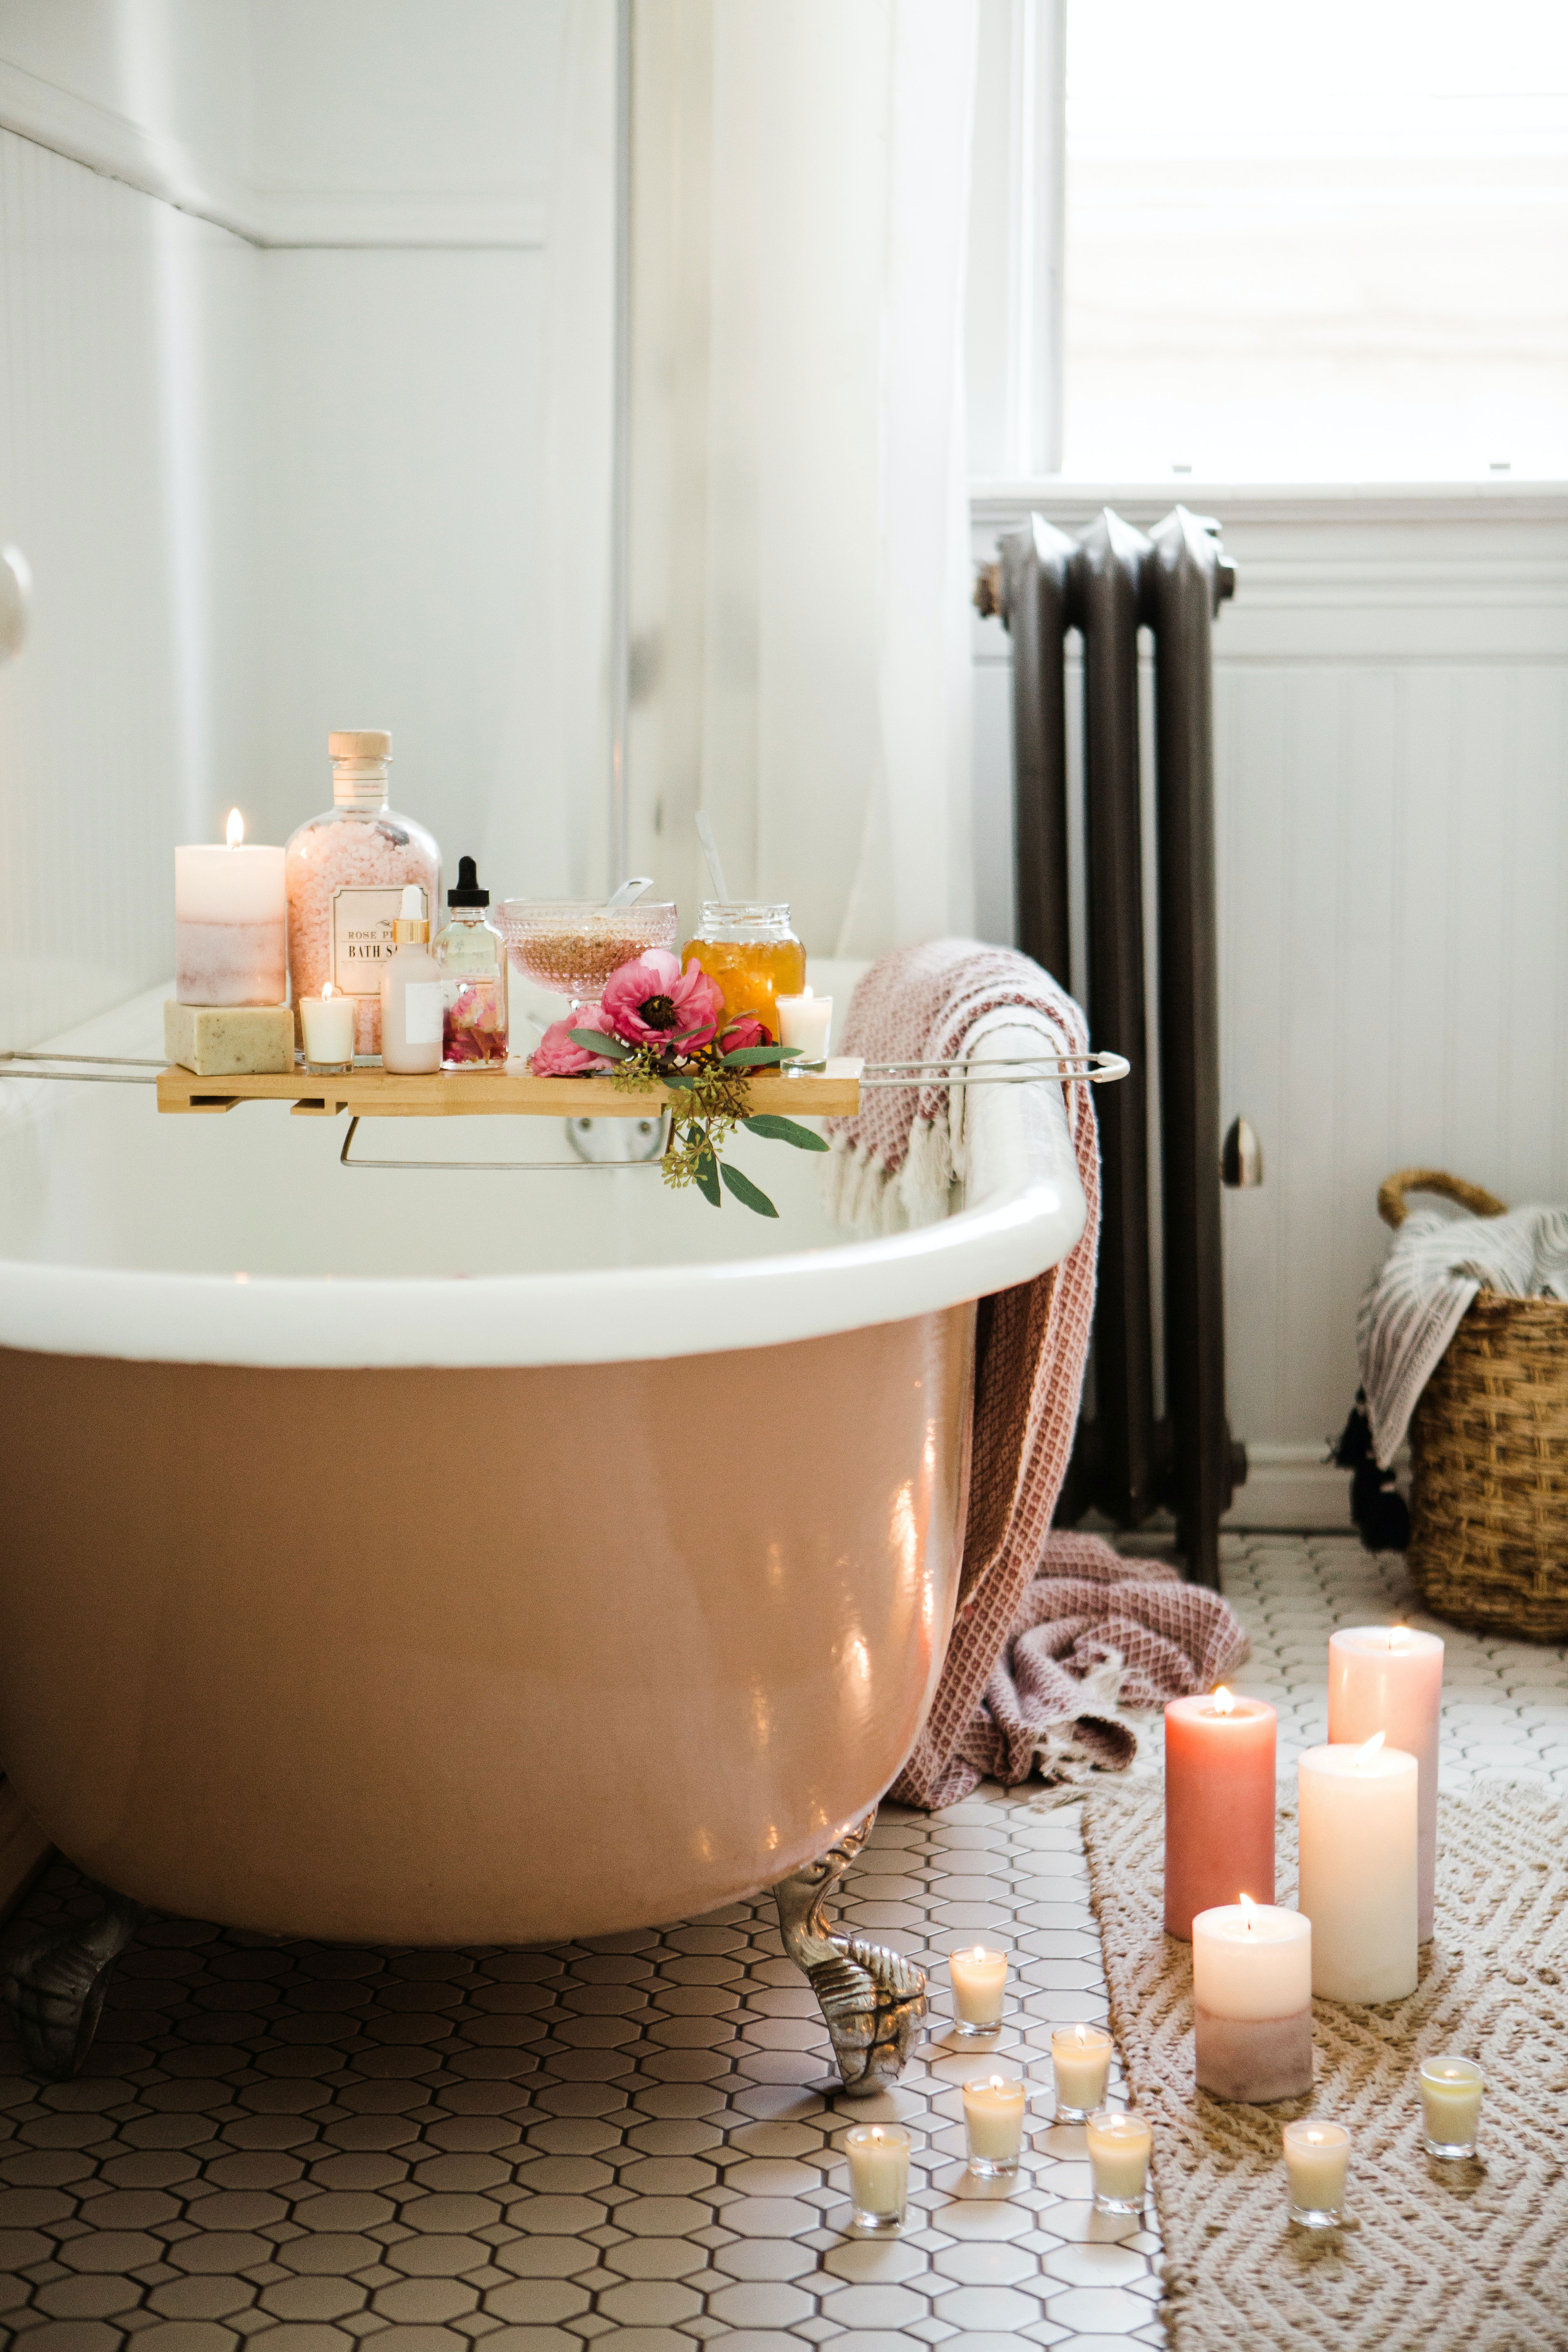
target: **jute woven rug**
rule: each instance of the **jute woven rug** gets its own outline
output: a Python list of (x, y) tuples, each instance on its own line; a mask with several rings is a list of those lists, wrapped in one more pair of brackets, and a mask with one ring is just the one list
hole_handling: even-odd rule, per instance
[[(1163, 1795), (1160, 1784), (1095, 1788), (1084, 1804), (1085, 1842), (1110, 1989), (1112, 2020), (1135, 2102), (1153, 2126), (1153, 2189), (1166, 2247), (1165, 2321), (1176, 2352), (1566, 2352), (1568, 2318), (1568, 1822), (1555, 1807), (1515, 1788), (1441, 1800), (1436, 1938), (1423, 1952), (1418, 1990), (1402, 2003), (1361, 2008), (1315, 2003), (1316, 2088), (1311, 2099), (1256, 2107), (1216, 2102), (1194, 2089), (1190, 1948), (1163, 1933)], [(1312, 2233), (1289, 2224), (1280, 2126), (1309, 2111), (1343, 2123), (1353, 2135), (1345, 2227)], [(1477, 2160), (1435, 2163), (1422, 2152), (1417, 2063), (1444, 2052), (1474, 2057), (1488, 2078)], [(1296, 1824), (1293, 1807), (1280, 1811), (1279, 1901), (1296, 1900)]]

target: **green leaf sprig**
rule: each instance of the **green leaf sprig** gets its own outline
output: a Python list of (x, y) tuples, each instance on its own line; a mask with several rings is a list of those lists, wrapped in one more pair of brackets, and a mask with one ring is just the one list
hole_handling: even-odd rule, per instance
[(714, 1209), (721, 1206), (724, 1191), (756, 1214), (777, 1217), (776, 1205), (750, 1177), (723, 1160), (721, 1153), (737, 1128), (810, 1151), (826, 1151), (826, 1139), (795, 1119), (773, 1113), (752, 1113), (748, 1108), (750, 1075), (756, 1070), (781, 1066), (801, 1057), (801, 1048), (773, 1045), (741, 1047), (724, 1054), (715, 1044), (673, 1056), (650, 1045), (634, 1047), (620, 1039), (586, 1029), (569, 1032), (573, 1044), (615, 1064), (609, 1079), (617, 1091), (632, 1094), (664, 1087), (672, 1092), (670, 1136), (662, 1161), (664, 1182), (678, 1190), (693, 1184)]

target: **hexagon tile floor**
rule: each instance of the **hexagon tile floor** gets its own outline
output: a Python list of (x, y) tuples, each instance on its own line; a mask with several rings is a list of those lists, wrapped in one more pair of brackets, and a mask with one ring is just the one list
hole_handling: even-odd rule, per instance
[[(263, 2336), (266, 2352), (342, 2352), (395, 2329), (390, 2352), (465, 2352), (469, 2341), (543, 2352), (685, 2352), (703, 2342), (762, 2352), (826, 2343), (864, 2352), (999, 2352), (1017, 2340), (1103, 2352), (1160, 2343), (1156, 2237), (1091, 2216), (1080, 2134), (1039, 2122), (1036, 2146), (1011, 2197), (963, 2179), (959, 2083), (981, 2059), (929, 2042), (889, 2099), (856, 2106), (823, 2098), (826, 2039), (765, 1904), (737, 1906), (701, 1922), (540, 1951), (363, 1951), (268, 1940), (174, 1919), (150, 1925), (120, 1964), (99, 2042), (82, 2080), (43, 2090), (19, 2078), (14, 2044), (0, 2042), (0, 2340), (48, 2352), (222, 2352)], [(1051, 2021), (1105, 2016), (1103, 1982), (1075, 1815), (991, 1789), (934, 1818), (890, 1814), (879, 1824), (843, 1910), (848, 1923), (931, 1959), (982, 1931), (1015, 1948), (1019, 1997), (1000, 2042), (1003, 2056), (1044, 2079)], [(1339, 1540), (1226, 1539), (1226, 1578), (1257, 1646), (1244, 1684), (1281, 1701), (1282, 1766), (1323, 1728), (1325, 1635), (1333, 1623), (1384, 1620), (1403, 1606), (1398, 1569)], [(1562, 1654), (1450, 1633), (1446, 1771), (1512, 1766), (1568, 1784), (1568, 1682)], [(917, 2139), (910, 2231), (893, 2244), (849, 2241), (838, 2134), (863, 2113), (907, 2119)], [(81, 1901), (73, 1873), (58, 1864), (27, 1898), (24, 1922), (64, 1916)]]

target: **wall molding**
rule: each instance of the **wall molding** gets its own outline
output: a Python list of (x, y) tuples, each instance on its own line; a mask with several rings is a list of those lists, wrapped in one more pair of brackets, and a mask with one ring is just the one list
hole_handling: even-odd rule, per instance
[(442, 190), (416, 195), (382, 192), (266, 189), (205, 165), (180, 142), (8, 62), (0, 59), (0, 127), (264, 248), (355, 247), (528, 249), (544, 245), (548, 205), (543, 189), (505, 194)]
[(1248, 1479), (1237, 1494), (1222, 1525), (1236, 1531), (1302, 1531), (1346, 1534), (1353, 1532), (1350, 1506), (1350, 1474), (1324, 1460), (1325, 1446), (1259, 1443), (1248, 1444)]

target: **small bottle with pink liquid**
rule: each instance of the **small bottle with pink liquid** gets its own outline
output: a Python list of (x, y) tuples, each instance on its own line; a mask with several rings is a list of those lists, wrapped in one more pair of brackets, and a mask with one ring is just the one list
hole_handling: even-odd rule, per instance
[(504, 1069), (508, 1053), (507, 943), (486, 916), (490, 894), (479, 887), (475, 859), (465, 855), (459, 861), (458, 884), (447, 892), (449, 920), (434, 944), (434, 953), (443, 970), (446, 990), (442, 1062), (447, 1069)]
[(434, 926), (441, 898), (441, 853), (428, 831), (388, 805), (388, 775), (393, 737), (384, 730), (334, 731), (328, 738), (333, 774), (333, 807), (298, 827), (285, 846), (285, 873), (289, 915), (289, 960), (293, 1002), (321, 994), (323, 982), (356, 1000), (355, 1052), (373, 1055), (381, 1050), (381, 978), (395, 948), (394, 926), (402, 913), (404, 890), (412, 884), (421, 891), (424, 921)]

